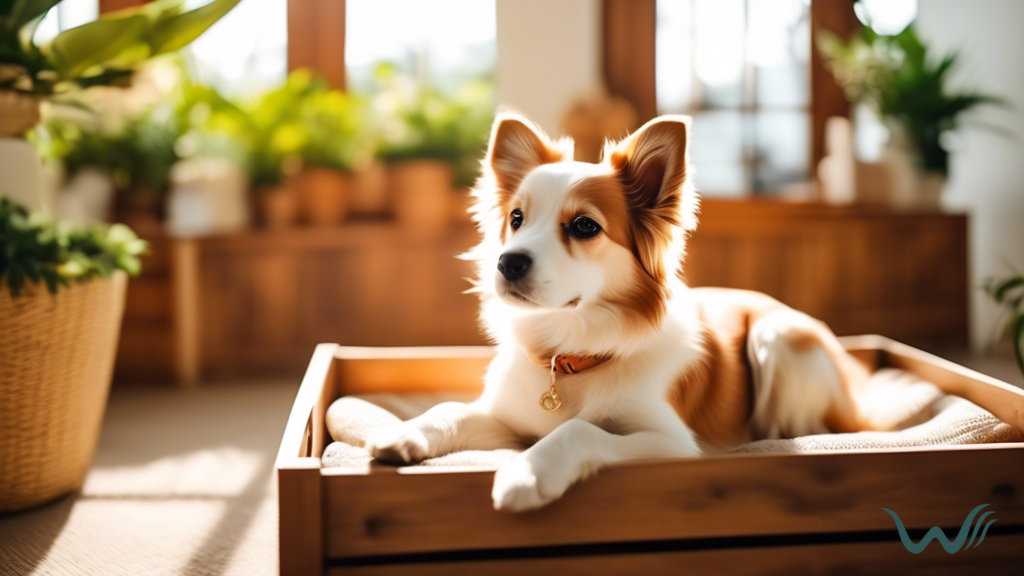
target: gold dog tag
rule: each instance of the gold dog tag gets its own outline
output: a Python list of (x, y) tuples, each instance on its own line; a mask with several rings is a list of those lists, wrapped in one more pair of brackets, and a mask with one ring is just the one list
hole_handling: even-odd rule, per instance
[(557, 411), (561, 407), (562, 402), (556, 390), (555, 384), (556, 378), (556, 357), (552, 357), (551, 363), (550, 380), (550, 389), (540, 397), (540, 404), (543, 409), (549, 412)]

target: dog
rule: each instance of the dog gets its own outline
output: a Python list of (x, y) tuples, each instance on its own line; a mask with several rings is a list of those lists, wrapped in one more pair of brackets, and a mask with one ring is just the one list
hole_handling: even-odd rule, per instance
[(530, 446), (497, 470), (491, 495), (496, 510), (525, 511), (557, 500), (570, 486), (605, 466), (633, 459), (698, 457), (756, 439), (872, 429), (872, 423), (857, 411), (856, 394), (868, 377), (867, 369), (846, 352), (831, 331), (822, 323), (763, 294), (738, 290), (688, 287), (680, 278), (686, 237), (697, 225), (698, 196), (688, 172), (690, 118), (662, 115), (619, 142), (608, 142), (600, 164), (574, 162), (571, 140), (552, 141), (530, 121), (512, 112), (496, 117), (474, 198), (473, 214), (483, 238), (467, 255), (478, 268), (473, 290), (480, 295), (482, 324), (496, 345), (496, 355), (486, 371), (483, 395), (471, 403), (442, 403), (412, 420), (371, 430), (364, 443), (370, 455), (380, 460), (410, 463), (456, 451)]

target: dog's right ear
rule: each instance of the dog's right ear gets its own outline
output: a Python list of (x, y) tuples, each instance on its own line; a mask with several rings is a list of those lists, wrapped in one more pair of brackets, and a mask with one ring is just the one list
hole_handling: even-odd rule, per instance
[(499, 190), (504, 194), (510, 196), (515, 193), (522, 181), (529, 172), (541, 165), (561, 161), (564, 157), (564, 151), (558, 149), (543, 132), (540, 128), (520, 115), (512, 113), (501, 113), (496, 118), (491, 131), (491, 137), (486, 160), (494, 174)]

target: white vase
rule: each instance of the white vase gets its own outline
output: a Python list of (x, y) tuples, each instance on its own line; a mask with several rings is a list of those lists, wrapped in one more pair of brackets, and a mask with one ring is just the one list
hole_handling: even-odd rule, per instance
[(7, 197), (31, 210), (43, 210), (47, 208), (43, 195), (43, 181), (41, 161), (37, 152), (33, 145), (21, 138), (0, 137), (0, 197)]

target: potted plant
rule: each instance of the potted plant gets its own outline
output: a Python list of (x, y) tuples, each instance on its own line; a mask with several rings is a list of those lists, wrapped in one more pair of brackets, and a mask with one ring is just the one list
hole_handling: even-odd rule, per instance
[(944, 143), (946, 135), (959, 127), (962, 114), (980, 105), (1000, 103), (999, 99), (983, 94), (951, 91), (948, 86), (948, 76), (957, 60), (957, 53), (936, 60), (910, 25), (896, 35), (881, 35), (865, 24), (848, 42), (829, 32), (822, 31), (819, 46), (832, 73), (850, 102), (866, 104), (885, 120), (890, 132), (889, 150), (902, 158), (908, 158), (917, 176), (916, 189), (910, 192), (912, 203), (936, 207), (949, 172), (949, 153)]
[(305, 134), (297, 116), (297, 111), (308, 96), (319, 88), (314, 84), (312, 75), (306, 70), (297, 70), (290, 74), (282, 85), (263, 94), (245, 108), (250, 123), (242, 139), (248, 143), (246, 152), (250, 183), (262, 223), (270, 228), (283, 228), (293, 225), (297, 220), (301, 211), (301, 199), (299, 195), (296, 177), (302, 166), (300, 153), (305, 142)]
[(137, 66), (154, 56), (175, 51), (190, 43), (236, 5), (239, 0), (214, 0), (194, 10), (184, 10), (184, 0), (161, 0), (138, 7), (104, 14), (97, 20), (62, 32), (47, 42), (38, 44), (34, 40), (35, 30), (47, 12), (62, 0), (12, 0), (0, 3), (0, 119), (0, 173), (5, 174), (5, 184), (0, 193), (18, 199), (30, 206), (41, 208), (39, 162), (37, 153), (24, 138), (25, 133), (38, 122), (40, 106), (44, 99), (57, 103), (66, 95), (85, 87), (126, 83)]
[(403, 230), (414, 235), (435, 236), (448, 227), (451, 221), (453, 193), (454, 166), (459, 157), (462, 108), (438, 92), (415, 85), (410, 79), (399, 76), (388, 65), (377, 69), (377, 80), (382, 89), (375, 96), (374, 105), (382, 120), (381, 142), (378, 154), (388, 165), (388, 175), (394, 206), (395, 219)]
[(0, 3), (0, 103), (0, 123), (5, 129), (0, 147), (0, 198), (0, 221), (0, 278), (7, 287), (0, 294), (0, 423), (18, 422), (18, 427), (5, 427), (0, 442), (0, 512), (37, 505), (80, 486), (95, 449), (112, 370), (125, 294), (125, 274), (139, 271), (138, 255), (146, 248), (126, 226), (98, 226), (78, 231), (31, 216), (23, 206), (40, 207), (42, 191), (38, 154), (23, 136), (39, 118), (39, 105), (44, 98), (55, 103), (78, 88), (128, 81), (134, 67), (154, 55), (174, 51), (191, 42), (239, 1), (215, 0), (195, 10), (185, 11), (181, 0), (160, 0), (142, 7), (108, 14), (93, 22), (62, 32), (44, 45), (32, 40), (39, 21), (61, 0), (10, 0)]
[(45, 502), (80, 487), (95, 451), (113, 367), (126, 286), (126, 275), (139, 273), (139, 256), (147, 247), (125, 225), (99, 225), (77, 230), (42, 219), (7, 199), (0, 200), (0, 336), (0, 422), (19, 424), (5, 427), (0, 442), (0, 512), (18, 510)]
[(1016, 273), (1008, 277), (988, 280), (985, 285), (985, 291), (1004, 311), (1005, 320), (1001, 332), (1003, 338), (1012, 342), (1019, 369), (1024, 375), (1024, 275)]
[(316, 225), (330, 225), (338, 223), (344, 218), (347, 208), (347, 196), (351, 187), (351, 176), (363, 152), (367, 150), (366, 141), (361, 119), (363, 112), (362, 104), (354, 97), (338, 91), (328, 90), (324, 87), (307, 95), (298, 108), (298, 119), (303, 135), (303, 143), (300, 150), (303, 166), (298, 181), (304, 216), (307, 222)]

